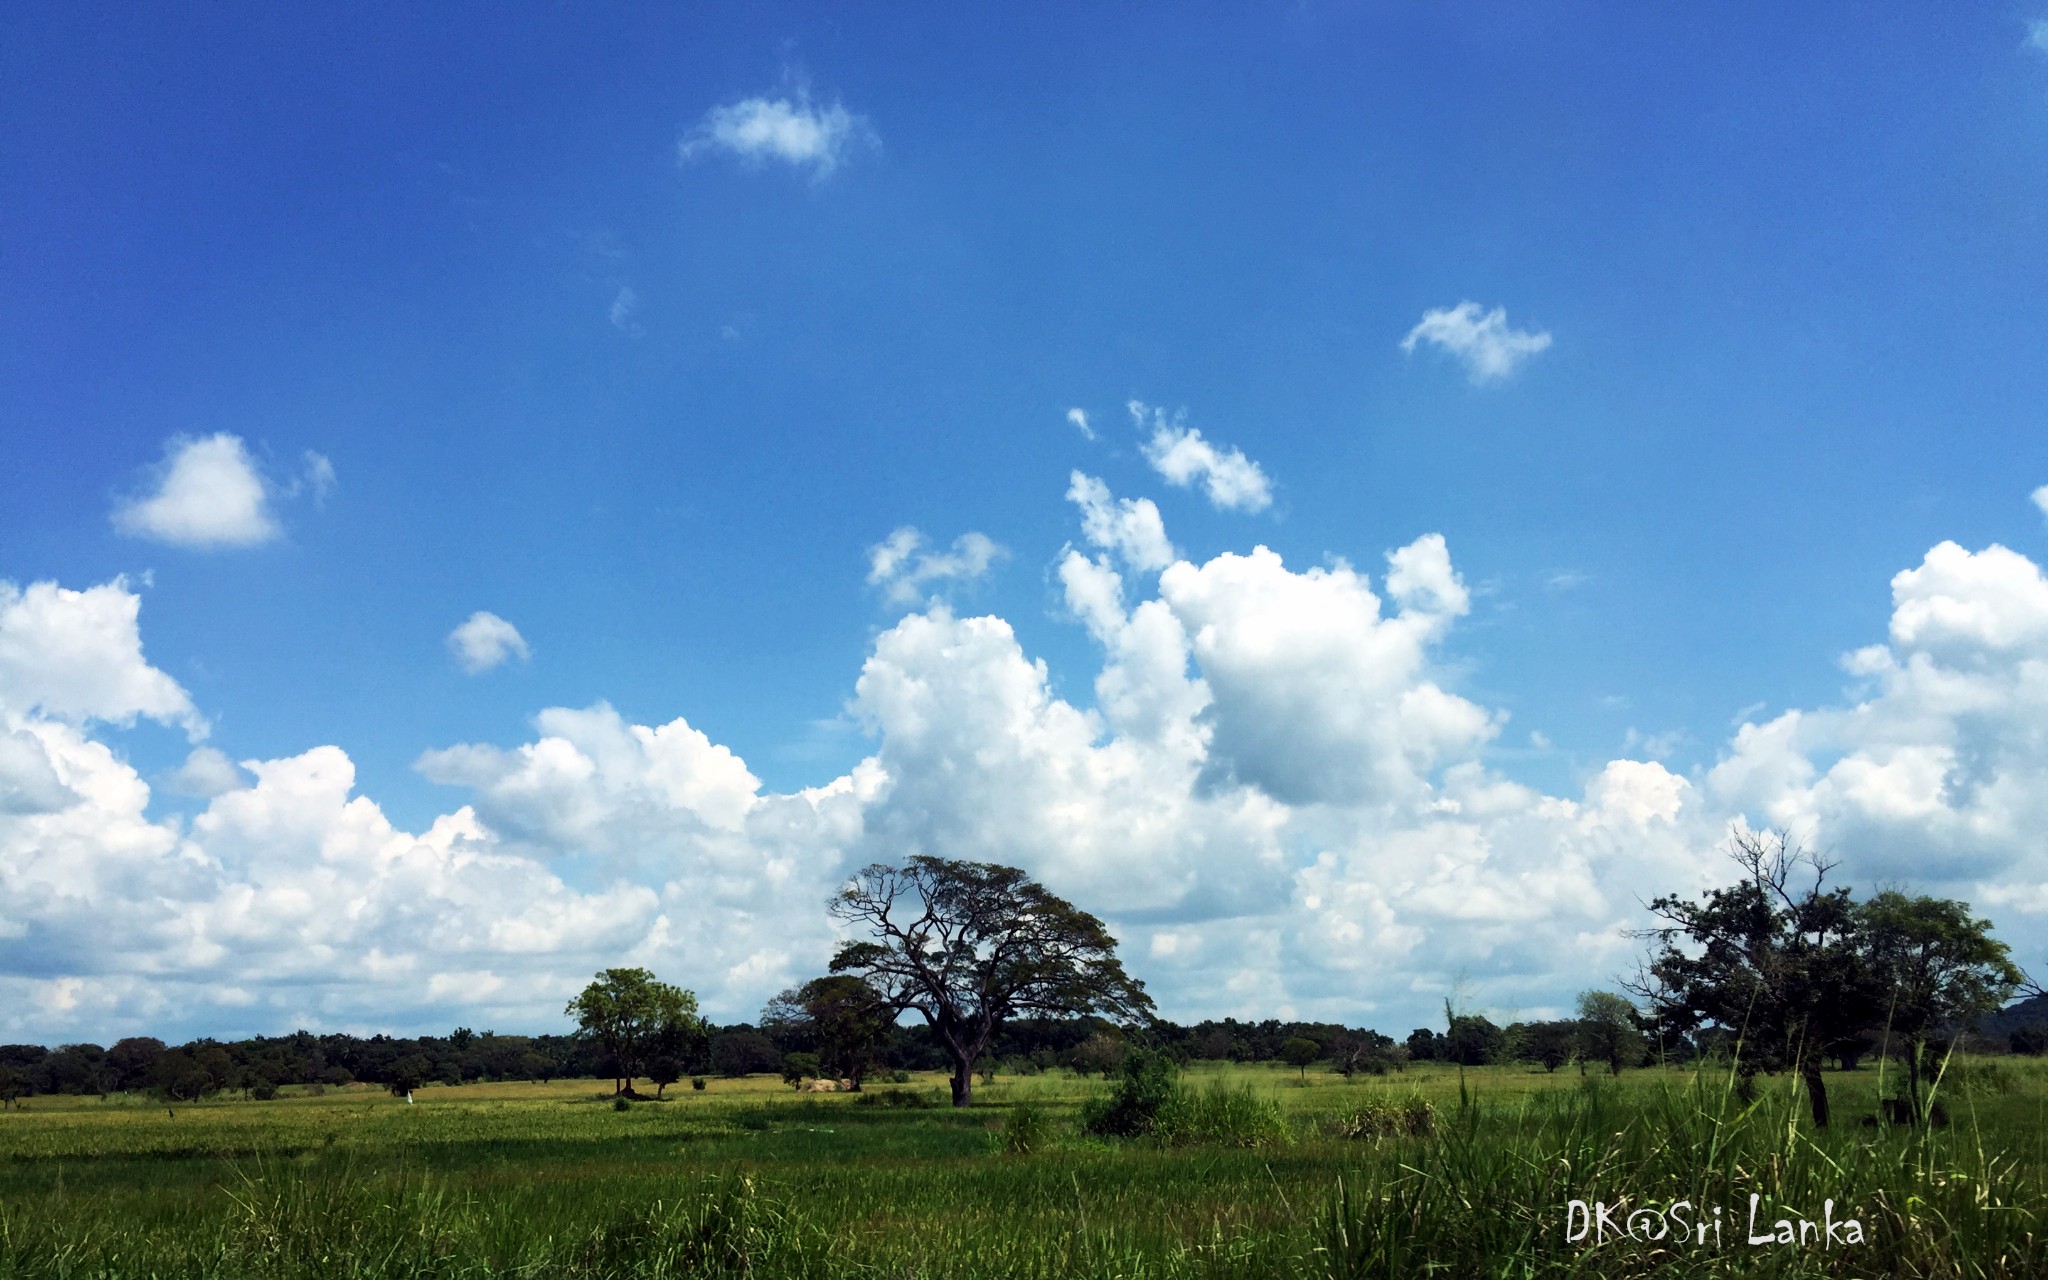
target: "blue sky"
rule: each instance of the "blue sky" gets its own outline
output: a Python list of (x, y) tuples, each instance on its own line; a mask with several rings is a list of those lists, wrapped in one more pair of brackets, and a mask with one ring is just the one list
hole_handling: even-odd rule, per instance
[[(1623, 967), (1634, 895), (1722, 878), (1712, 849), (1731, 821), (1795, 824), (1861, 884), (1889, 876), (1972, 899), (2017, 942), (2048, 913), (2048, 866), (2020, 833), (2048, 793), (2048, 754), (2031, 737), (2047, 460), (2048, 14), (2021, 5), (1889, 14), (1841, 6), (1666, 9), (1411, 5), (906, 10), (858, 16), (829, 6), (385, 7), (316, 15), (254, 6), (158, 16), (35, 4), (4, 19), (0, 239), (0, 692), (13, 799), (0, 813), (0, 981), (21, 996), (0, 1029), (45, 1040), (150, 1027), (223, 1033), (324, 1026), (544, 1025), (593, 966), (637, 956), (739, 1018), (828, 953), (821, 898), (854, 865), (915, 850), (1015, 860), (1111, 920), (1170, 1015), (1298, 1012), (1406, 1030), (1452, 991), (1503, 1016), (1558, 1007)], [(624, 727), (687, 724), (703, 751), (559, 716), (604, 704)], [(1089, 534), (1075, 473), (1101, 483), (1098, 529), (1157, 530), (1172, 550)], [(303, 907), (355, 886), (355, 934), (322, 933)], [(923, 539), (893, 580), (873, 559), (905, 527)], [(429, 881), (382, 881), (416, 838)], [(435, 902), (431, 929), (393, 904)]]

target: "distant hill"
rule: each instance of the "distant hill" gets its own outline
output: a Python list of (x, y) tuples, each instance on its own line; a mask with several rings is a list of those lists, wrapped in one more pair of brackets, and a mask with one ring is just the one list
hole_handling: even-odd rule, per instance
[(2048, 995), (2035, 995), (1988, 1015), (1979, 1021), (1977, 1030), (1980, 1035), (2002, 1040), (2016, 1030), (2029, 1026), (2048, 1025)]

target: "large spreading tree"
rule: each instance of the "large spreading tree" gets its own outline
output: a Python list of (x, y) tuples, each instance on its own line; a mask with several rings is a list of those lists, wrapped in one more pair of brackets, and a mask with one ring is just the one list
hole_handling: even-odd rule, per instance
[(971, 1105), (974, 1067), (1004, 1020), (1027, 1015), (1066, 1017), (1097, 1014), (1131, 1024), (1151, 1019), (1153, 1006), (1141, 983), (1127, 976), (1115, 955), (1116, 942), (1099, 920), (1055, 895), (1014, 867), (917, 855), (900, 867), (870, 864), (828, 903), (832, 916), (868, 937), (843, 944), (830, 970), (861, 978), (897, 1016), (913, 1009), (925, 1018), (953, 1061), (952, 1098), (955, 1107)]

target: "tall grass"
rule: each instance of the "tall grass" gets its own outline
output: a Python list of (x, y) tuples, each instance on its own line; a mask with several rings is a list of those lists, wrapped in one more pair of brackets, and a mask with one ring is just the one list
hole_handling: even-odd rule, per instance
[[(1480, 1277), (1875, 1276), (2010, 1280), (2048, 1275), (2048, 1080), (2035, 1065), (2013, 1062), (1948, 1095), (1954, 1123), (1942, 1130), (1855, 1124), (1857, 1110), (1874, 1100), (1873, 1072), (1837, 1077), (1845, 1125), (1812, 1131), (1795, 1081), (1780, 1080), (1743, 1105), (1724, 1076), (1648, 1071), (1586, 1083), (1495, 1068), (1459, 1078), (1431, 1069), (1380, 1082), (1316, 1078), (1303, 1090), (1257, 1068), (1191, 1073), (1168, 1091), (1143, 1138), (1081, 1137), (1082, 1105), (1104, 1094), (1102, 1084), (1036, 1076), (969, 1112), (722, 1088), (616, 1114), (585, 1090), (519, 1097), (428, 1091), (416, 1108), (338, 1098), (161, 1109), (69, 1103), (0, 1119), (0, 1280), (149, 1276), (266, 1280), (413, 1277), (932, 1277)], [(1723, 1210), (1719, 1241), (1566, 1238), (1570, 1200), (1663, 1211), (1680, 1201)], [(1852, 1247), (1748, 1245), (1749, 1196), (1763, 1221), (1856, 1217), (1866, 1242)], [(989, 1121), (1008, 1117), (992, 1144)]]

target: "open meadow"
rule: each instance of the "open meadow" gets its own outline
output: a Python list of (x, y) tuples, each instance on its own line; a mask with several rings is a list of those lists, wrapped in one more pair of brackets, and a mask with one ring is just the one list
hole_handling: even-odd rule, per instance
[(413, 1104), (360, 1086), (275, 1099), (166, 1105), (140, 1096), (35, 1099), (0, 1116), (0, 1277), (831, 1276), (2040, 1276), (2048, 1272), (2048, 1063), (1990, 1058), (1961, 1065), (1945, 1096), (1953, 1124), (1930, 1132), (1858, 1123), (1875, 1110), (1879, 1072), (1830, 1073), (1838, 1126), (1814, 1134), (1790, 1078), (1766, 1078), (1753, 1106), (1740, 1107), (1721, 1076), (1645, 1068), (1614, 1080), (1567, 1071), (1429, 1066), (1354, 1080), (1263, 1065), (1198, 1067), (1182, 1075), (1179, 1120), (1154, 1136), (1123, 1141), (1082, 1136), (1079, 1109), (1111, 1085), (1065, 1073), (994, 1079), (963, 1112), (944, 1105), (944, 1081), (931, 1075), (850, 1095), (798, 1094), (770, 1077), (724, 1080), (616, 1110), (603, 1082), (506, 1083), (420, 1089)]

